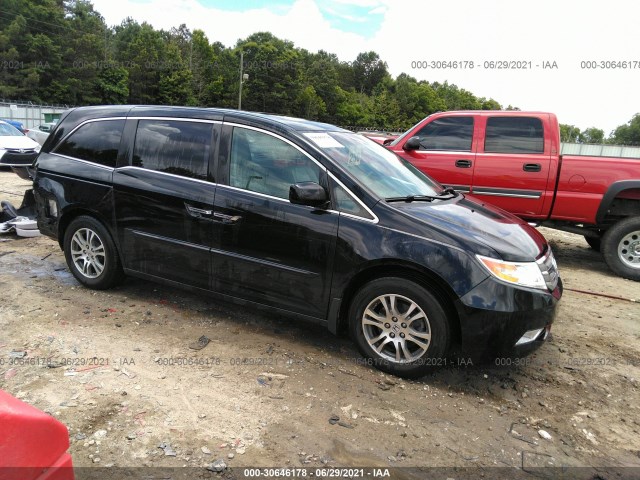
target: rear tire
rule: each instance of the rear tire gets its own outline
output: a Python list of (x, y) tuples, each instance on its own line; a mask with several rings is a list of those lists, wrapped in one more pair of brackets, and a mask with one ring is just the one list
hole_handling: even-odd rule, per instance
[(67, 264), (71, 272), (80, 283), (88, 288), (101, 290), (110, 288), (121, 282), (124, 276), (117, 250), (110, 234), (104, 225), (93, 217), (87, 216), (79, 216), (70, 223), (65, 232), (64, 239), (64, 251)]
[(450, 341), (450, 325), (445, 309), (437, 297), (424, 287), (405, 278), (393, 277), (384, 277), (370, 282), (361, 288), (352, 300), (349, 311), (349, 320), (350, 332), (361, 353), (370, 360), (370, 364), (385, 372), (402, 377), (413, 378), (424, 376), (436, 367), (446, 365)]
[(602, 244), (602, 249), (605, 260), (610, 269), (615, 273), (620, 276), (631, 280), (640, 281), (640, 217), (630, 217), (619, 221), (606, 231), (603, 237)]
[(598, 237), (586, 236), (585, 234), (584, 238), (587, 243), (594, 251), (599, 252), (601, 251), (601, 244), (602, 236)]

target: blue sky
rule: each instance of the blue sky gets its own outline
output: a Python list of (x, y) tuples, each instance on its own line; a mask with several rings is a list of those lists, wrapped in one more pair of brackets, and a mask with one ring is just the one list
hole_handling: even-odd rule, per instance
[[(376, 2), (350, 2), (331, 0), (316, 2), (319, 10), (332, 27), (344, 32), (348, 32), (357, 34), (364, 38), (372, 38), (380, 28), (386, 11), (386, 7)], [(201, 4), (207, 7), (225, 11), (236, 12), (265, 8), (276, 14), (286, 14), (293, 6), (296, 0), (277, 0), (268, 2), (257, 0), (237, 0), (233, 1), (223, 0), (198, 0)]]

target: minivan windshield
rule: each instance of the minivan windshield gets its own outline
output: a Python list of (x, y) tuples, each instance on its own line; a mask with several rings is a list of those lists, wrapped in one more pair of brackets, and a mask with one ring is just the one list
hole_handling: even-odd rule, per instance
[(433, 197), (441, 195), (443, 191), (442, 186), (421, 172), (407, 161), (369, 139), (355, 133), (331, 132), (309, 132), (304, 135), (312, 141), (341, 167), (348, 172), (360, 183), (373, 193), (385, 199), (392, 199), (408, 197)]

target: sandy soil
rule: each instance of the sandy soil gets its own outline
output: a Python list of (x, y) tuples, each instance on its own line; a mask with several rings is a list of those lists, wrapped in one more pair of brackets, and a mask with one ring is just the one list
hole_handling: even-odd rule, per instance
[[(229, 467), (468, 467), (473, 476), (497, 467), (586, 467), (604, 478), (615, 467), (640, 467), (640, 342), (640, 302), (640, 285), (611, 274), (599, 254), (590, 250), (582, 237), (541, 228), (553, 246), (566, 288), (551, 340), (531, 356), (502, 365), (491, 364), (450, 366), (418, 381), (406, 381), (380, 373), (364, 364), (350, 340), (333, 336), (320, 327), (210, 300), (198, 295), (131, 278), (114, 290), (99, 293), (82, 288), (69, 273), (57, 242), (45, 237), (26, 239), (4, 234), (0, 239), (0, 388), (53, 415), (68, 426), (74, 466), (154, 466), (203, 468), (222, 458)], [(18, 205), (28, 184), (9, 172), (0, 172), (0, 197)], [(204, 334), (212, 341), (200, 351), (188, 348)], [(396, 469), (397, 478), (422, 478), (410, 470)], [(616, 296), (621, 300), (571, 291), (580, 290)], [(11, 351), (27, 351), (23, 359), (13, 358)]]

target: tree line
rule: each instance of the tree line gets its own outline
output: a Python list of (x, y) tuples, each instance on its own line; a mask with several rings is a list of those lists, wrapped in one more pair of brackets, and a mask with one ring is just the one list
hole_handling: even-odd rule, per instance
[[(495, 99), (480, 97), (453, 84), (418, 80), (404, 73), (393, 79), (385, 62), (373, 51), (361, 53), (351, 62), (341, 60), (334, 54), (326, 51), (310, 52), (267, 32), (257, 32), (229, 47), (209, 39), (202, 30), (191, 30), (184, 24), (169, 30), (158, 30), (147, 23), (128, 18), (111, 28), (88, 0), (4, 0), (0, 9), (0, 97), (43, 103), (76, 105), (115, 104), (164, 104), (237, 108), (240, 85), (240, 62), (248, 78), (242, 85), (242, 109), (296, 116), (345, 126), (378, 128), (393, 131), (403, 131), (433, 112), (447, 110), (495, 110), (504, 108)], [(608, 140), (619, 139), (629, 143), (640, 142), (640, 116), (617, 129)], [(576, 127), (563, 125), (562, 132), (567, 141), (605, 141), (603, 132), (595, 128), (576, 133)], [(505, 109), (518, 109), (509, 105)]]

